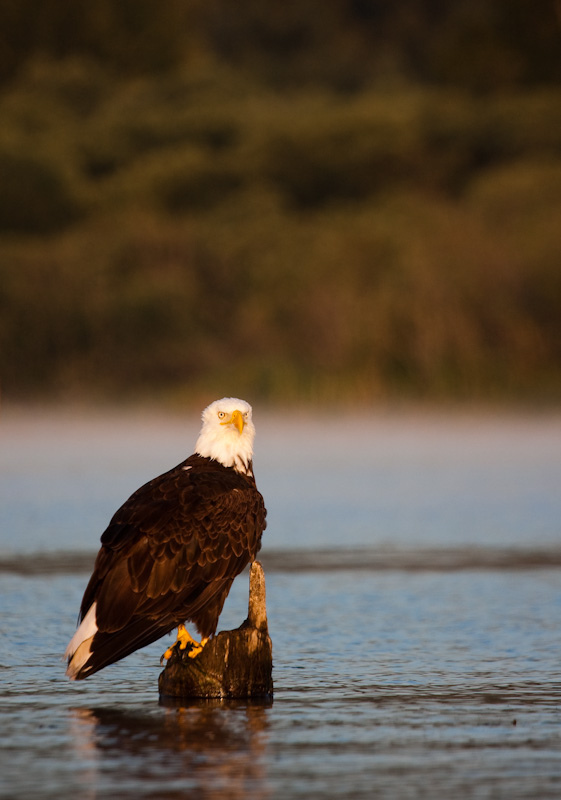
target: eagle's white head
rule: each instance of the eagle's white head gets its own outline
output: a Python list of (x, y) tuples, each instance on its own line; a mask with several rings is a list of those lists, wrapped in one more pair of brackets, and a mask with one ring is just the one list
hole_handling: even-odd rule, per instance
[(238, 472), (251, 473), (251, 467), (255, 430), (252, 420), (252, 408), (246, 401), (235, 398), (223, 398), (212, 403), (203, 411), (202, 418), (203, 424), (195, 446), (195, 452), (202, 456), (213, 459), (228, 467), (234, 467)]

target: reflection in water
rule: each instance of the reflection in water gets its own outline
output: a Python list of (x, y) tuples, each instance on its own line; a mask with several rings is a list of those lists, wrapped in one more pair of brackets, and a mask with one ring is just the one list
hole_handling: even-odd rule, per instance
[(265, 766), (266, 759), (268, 715), (267, 703), (200, 701), (175, 706), (167, 700), (165, 706), (145, 712), (109, 708), (71, 709), (71, 729), (75, 751), (82, 766), (81, 782), (85, 788), (83, 797), (90, 798), (118, 796), (135, 786), (143, 798), (182, 798), (195, 791), (198, 798), (255, 798), (259, 800), (271, 797)]

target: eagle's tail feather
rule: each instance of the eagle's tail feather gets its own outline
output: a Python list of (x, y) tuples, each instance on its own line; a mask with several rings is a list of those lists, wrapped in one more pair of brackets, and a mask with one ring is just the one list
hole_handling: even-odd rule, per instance
[(140, 648), (148, 645), (170, 632), (174, 626), (173, 622), (164, 626), (159, 622), (147, 620), (143, 618), (133, 618), (126, 628), (115, 632), (106, 632), (98, 631), (89, 639), (80, 644), (73, 654), (69, 655), (67, 674), (72, 680), (81, 680), (91, 675), (105, 667), (120, 660)]

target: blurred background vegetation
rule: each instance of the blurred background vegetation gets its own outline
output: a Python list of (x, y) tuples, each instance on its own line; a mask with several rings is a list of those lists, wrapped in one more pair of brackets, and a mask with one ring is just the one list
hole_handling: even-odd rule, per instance
[(179, 401), (215, 394), (241, 394), (258, 401), (370, 403), (397, 399), (556, 402), (561, 398), (561, 5), (554, 0), (400, 0), (304, 0), (267, 3), (256, 0), (42, 0), (2, 0), (0, 7), (0, 382), (4, 400)]

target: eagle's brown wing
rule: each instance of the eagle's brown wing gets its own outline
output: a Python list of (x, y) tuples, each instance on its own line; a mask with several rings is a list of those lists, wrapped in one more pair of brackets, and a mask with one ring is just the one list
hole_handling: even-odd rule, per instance
[(165, 635), (182, 622), (192, 621), (204, 637), (214, 634), (223, 604), (234, 579), (256, 555), (261, 545), (261, 536), (266, 524), (264, 503), (252, 475), (243, 475), (212, 460), (195, 455), (173, 469), (146, 484), (134, 493), (115, 514), (103, 535), (94, 570), (84, 595), (80, 612), (82, 620), (95, 601), (97, 632), (92, 641), (90, 657), (76, 677), (85, 677)]

